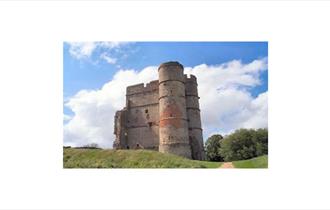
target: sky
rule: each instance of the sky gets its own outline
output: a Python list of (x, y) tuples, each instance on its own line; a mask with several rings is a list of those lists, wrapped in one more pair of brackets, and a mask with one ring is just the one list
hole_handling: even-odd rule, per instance
[(113, 124), (115, 111), (122, 109), (125, 105), (125, 92), (127, 86), (139, 83), (145, 83), (158, 78), (157, 71), (159, 64), (169, 61), (179, 61), (185, 68), (183, 72), (197, 76), (204, 141), (213, 134), (227, 135), (240, 128), (263, 128), (268, 127), (268, 42), (263, 42), (63, 42), (63, 70), (64, 80), (63, 84), (64, 136), (64, 145), (79, 146), (95, 143), (105, 148), (111, 148), (115, 137), (113, 133)]

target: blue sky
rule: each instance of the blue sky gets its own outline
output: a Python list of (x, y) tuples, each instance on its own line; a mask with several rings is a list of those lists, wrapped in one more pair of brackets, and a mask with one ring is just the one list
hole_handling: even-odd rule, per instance
[[(223, 94), (233, 90), (237, 92), (231, 97), (238, 98), (243, 98), (234, 103), (228, 99), (228, 103), (226, 102), (227, 98), (219, 93), (219, 100), (222, 99), (219, 103), (232, 104), (229, 108), (224, 109), (224, 113), (220, 116), (221, 120), (216, 122), (228, 125), (233, 122), (222, 122), (229, 118), (232, 121), (237, 118), (231, 116), (236, 112), (244, 112), (247, 106), (250, 111), (257, 108), (251, 108), (254, 104), (253, 100), (257, 99), (259, 95), (268, 91), (268, 68), (267, 64), (268, 52), (268, 42), (133, 42), (129, 43), (123, 42), (80, 42), (76, 43), (63, 43), (64, 92), (64, 113), (68, 120), (65, 120), (65, 124), (73, 123), (87, 114), (85, 112), (94, 112), (90, 106), (87, 111), (81, 112), (82, 108), (78, 109), (79, 106), (86, 107), (87, 105), (82, 105), (92, 94), (96, 95), (101, 94), (102, 88), (105, 84), (113, 84), (116, 82), (115, 75), (120, 76), (119, 72), (127, 72), (133, 71), (137, 80), (140, 77), (143, 71), (149, 67), (156, 67), (161, 63), (168, 61), (178, 61), (184, 65), (190, 73), (200, 74), (203, 79), (209, 74), (217, 75), (218, 79), (212, 82), (213, 86), (206, 88), (213, 88), (219, 90), (220, 84), (227, 84), (224, 88)], [(220, 119), (215, 119), (212, 125), (205, 130), (210, 134), (218, 131), (214, 122)], [(89, 93), (88, 97), (83, 98), (74, 97), (79, 91)], [(224, 81), (220, 80), (225, 77), (237, 81), (232, 84), (228, 84)], [(220, 131), (226, 133), (233, 130), (230, 126)], [(238, 103), (243, 103), (235, 110), (230, 109)], [(204, 99), (206, 106), (211, 103), (211, 99)], [(253, 68), (253, 70), (243, 72), (242, 70), (248, 68)], [(113, 88), (109, 94), (116, 94), (112, 92), (119, 91)], [(107, 100), (110, 105), (118, 102)], [(136, 80), (135, 83), (148, 82)], [(73, 121), (74, 115), (78, 118)], [(215, 71), (222, 72), (219, 75)], [(98, 109), (96, 105), (93, 109)], [(85, 119), (86, 122), (91, 119)], [(144, 76), (141, 80), (145, 80)], [(126, 80), (125, 77), (121, 80)], [(96, 101), (99, 99), (92, 99)]]
[[(119, 51), (113, 52), (113, 56), (118, 57), (117, 65), (112, 65), (103, 60), (98, 60), (98, 55), (103, 52), (107, 52), (108, 48), (98, 49), (89, 59), (76, 59), (69, 53), (70, 44), (64, 43), (63, 47), (64, 57), (64, 96), (71, 96), (83, 89), (91, 89), (100, 88), (103, 84), (112, 79), (114, 73), (120, 69), (142, 69), (147, 66), (156, 66), (163, 62), (172, 60), (179, 61), (185, 66), (193, 66), (201, 64), (215, 65), (221, 63), (227, 62), (235, 59), (239, 59), (244, 63), (248, 63), (258, 58), (266, 57), (268, 54), (268, 42), (138, 42), (129, 44)], [(255, 88), (255, 95), (262, 91), (267, 90), (268, 83), (267, 76), (268, 72), (266, 70), (262, 76), (264, 82), (262, 85)]]

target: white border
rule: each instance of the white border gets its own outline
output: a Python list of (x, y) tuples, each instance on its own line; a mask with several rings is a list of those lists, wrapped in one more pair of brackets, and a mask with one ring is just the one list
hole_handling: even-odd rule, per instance
[[(329, 140), (327, 132), (329, 127), (329, 51), (329, 2), (263, 2), (259, 1), (209, 2), (186, 1), (174, 2), (127, 1), (123, 2), (89, 2), (85, 1), (69, 2), (23, 2), (0, 2), (0, 59), (1, 120), (2, 130), (0, 134), (1, 145), (0, 160), (1, 167), (0, 180), (0, 208), (57, 209), (103, 209), (108, 208), (125, 209), (247, 209), (286, 208), (313, 209), (330, 208), (328, 198), (330, 186), (329, 181), (328, 156)], [(62, 41), (91, 41), (95, 40), (124, 41), (156, 41), (160, 40), (191, 41), (269, 41), (269, 94), (270, 168), (266, 170), (68, 170), (62, 170)]]

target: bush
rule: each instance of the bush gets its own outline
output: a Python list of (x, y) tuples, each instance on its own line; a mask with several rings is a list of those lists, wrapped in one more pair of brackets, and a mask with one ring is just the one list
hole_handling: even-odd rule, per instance
[(268, 129), (260, 129), (256, 130), (252, 129), (240, 129), (225, 137), (221, 142), (220, 149), (220, 153), (224, 160), (225, 161), (243, 160), (248, 159), (259, 156), (268, 154)]
[(205, 145), (206, 155), (207, 160), (212, 161), (223, 161), (223, 159), (220, 153), (221, 141), (224, 138), (220, 135), (212, 135), (212, 136), (208, 138)]

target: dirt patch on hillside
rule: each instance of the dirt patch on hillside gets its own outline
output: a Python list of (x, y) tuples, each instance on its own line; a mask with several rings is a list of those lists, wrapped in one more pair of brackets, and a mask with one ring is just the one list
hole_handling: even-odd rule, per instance
[(223, 164), (222, 165), (220, 168), (235, 168), (233, 164), (231, 163), (233, 162), (226, 162)]

